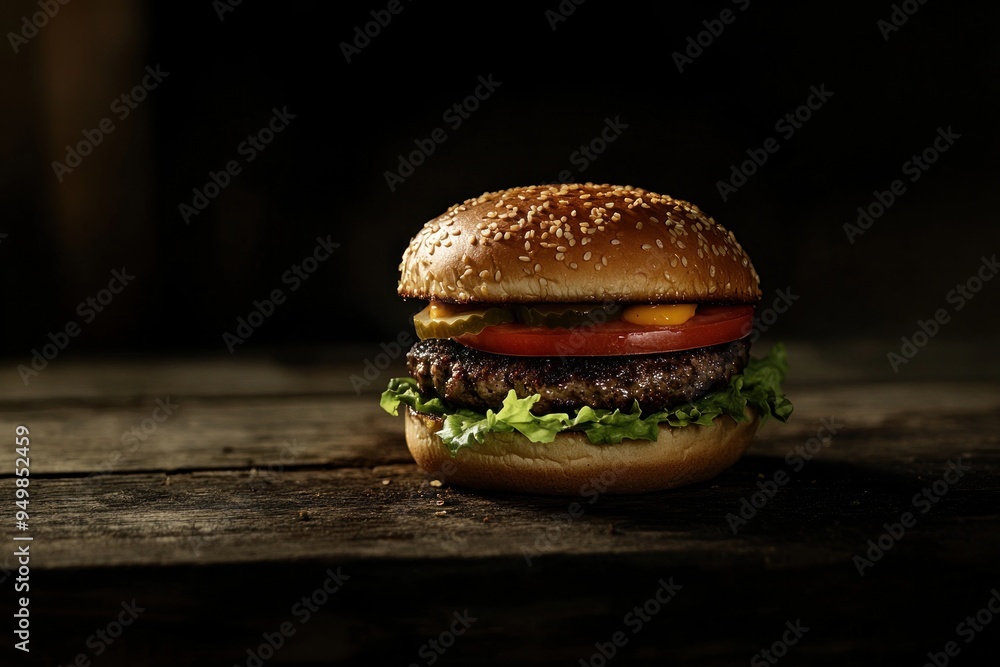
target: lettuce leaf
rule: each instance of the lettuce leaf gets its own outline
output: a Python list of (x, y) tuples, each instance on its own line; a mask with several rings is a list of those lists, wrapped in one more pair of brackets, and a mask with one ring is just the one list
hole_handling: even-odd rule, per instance
[(742, 373), (733, 377), (727, 385), (690, 403), (655, 412), (644, 414), (638, 403), (634, 403), (630, 411), (595, 409), (585, 405), (573, 414), (555, 413), (536, 415), (530, 409), (541, 397), (537, 394), (520, 399), (512, 389), (504, 400), (500, 411), (487, 410), (485, 414), (471, 410), (454, 408), (439, 398), (429, 398), (420, 393), (415, 380), (408, 377), (391, 379), (380, 401), (381, 408), (395, 416), (401, 403), (417, 411), (443, 417), (444, 425), (438, 434), (454, 456), (460, 449), (482, 443), (488, 433), (517, 431), (533, 442), (549, 443), (562, 431), (582, 431), (593, 444), (616, 444), (625, 439), (657, 440), (661, 422), (675, 428), (692, 425), (711, 426), (715, 418), (725, 414), (737, 421), (744, 421), (747, 406), (757, 408), (763, 422), (772, 417), (785, 423), (794, 409), (782, 391), (781, 384), (789, 371), (784, 346), (777, 343), (765, 358), (751, 360)]

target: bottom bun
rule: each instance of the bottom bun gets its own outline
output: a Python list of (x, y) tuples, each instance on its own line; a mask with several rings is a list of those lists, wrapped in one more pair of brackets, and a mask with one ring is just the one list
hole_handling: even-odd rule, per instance
[(408, 448), (418, 465), (447, 483), (481, 489), (567, 495), (592, 493), (631, 494), (673, 488), (709, 479), (734, 464), (750, 445), (759, 425), (758, 413), (748, 408), (748, 421), (736, 422), (729, 416), (719, 416), (710, 427), (693, 425), (680, 428), (661, 425), (658, 441), (626, 440), (619, 444), (595, 445), (582, 432), (562, 432), (550, 443), (533, 443), (519, 433), (488, 433), (484, 443), (459, 450), (454, 459), (447, 447), (436, 434), (443, 426), (444, 420), (407, 408), (405, 433)]

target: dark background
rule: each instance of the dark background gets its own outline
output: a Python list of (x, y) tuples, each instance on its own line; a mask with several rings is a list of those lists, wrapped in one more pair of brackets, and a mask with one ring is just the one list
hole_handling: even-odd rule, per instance
[[(759, 268), (768, 300), (782, 287), (801, 297), (767, 335), (795, 338), (883, 337), (888, 350), (946, 303), (944, 295), (1000, 246), (993, 201), (997, 176), (1000, 44), (995, 36), (1000, 8), (991, 5), (907, 4), (918, 11), (886, 40), (876, 23), (893, 13), (890, 3), (748, 3), (671, 3), (661, 6), (587, 0), (553, 30), (545, 11), (559, 11), (557, 1), (529, 5), (401, 2), (402, 11), (347, 63), (342, 48), (387, 2), (243, 3), (220, 16), (214, 5), (105, 0), (67, 5), (14, 54), (9, 37), (37, 7), (33, 2), (6, 2), (0, 16), (4, 34), (2, 151), (0, 271), (8, 356), (22, 361), (77, 315), (77, 304), (107, 285), (112, 269), (125, 268), (136, 280), (74, 338), (66, 354), (227, 350), (221, 336), (274, 288), (285, 288), (288, 298), (239, 350), (390, 340), (409, 327), (407, 316), (418, 307), (395, 297), (396, 265), (411, 234), (451, 204), (486, 191), (556, 179), (567, 169), (574, 179), (637, 185), (693, 201), (735, 232)], [(238, 154), (239, 143), (266, 124), (276, 106), (296, 115), (288, 127), (187, 226), (177, 208)], [(993, 333), (997, 286), (989, 284), (940, 334), (951, 341)], [(907, 192), (852, 245), (842, 227), (895, 179), (906, 180)], [(58, 181), (50, 165), (107, 115), (117, 126), (72, 173)], [(280, 276), (312, 250), (320, 234), (342, 245), (299, 290), (289, 293)], [(770, 136), (781, 148), (724, 203), (716, 184)], [(384, 174), (439, 126), (448, 138), (393, 192)], [(148, 64), (170, 74), (124, 121), (109, 112), (110, 102), (140, 81)], [(962, 136), (915, 184), (902, 171), (903, 162), (932, 144), (940, 126)], [(821, 85), (834, 94), (791, 139), (775, 132), (775, 122)], [(728, 7), (736, 19), (680, 73), (671, 57)], [(480, 75), (502, 83), (456, 130), (441, 118), (447, 109), (474, 92)], [(608, 117), (628, 126), (585, 170), (573, 153), (599, 135)]]

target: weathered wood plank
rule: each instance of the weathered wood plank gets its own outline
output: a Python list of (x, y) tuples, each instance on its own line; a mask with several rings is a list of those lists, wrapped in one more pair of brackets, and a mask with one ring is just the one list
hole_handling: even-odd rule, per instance
[[(379, 408), (377, 396), (367, 394), (364, 398), (317, 397), (194, 399), (172, 396), (170, 402), (172, 414), (165, 416), (164, 402), (150, 399), (135, 407), (57, 407), (41, 406), (12, 409), (0, 406), (0, 427), (12, 430), (15, 423), (24, 423), (31, 429), (33, 474), (105, 474), (124, 471), (150, 470), (247, 469), (257, 467), (273, 470), (306, 465), (367, 465), (408, 461), (409, 456), (401, 439), (401, 425)], [(0, 462), (0, 471), (10, 474), (13, 458)]]
[[(903, 657), (914, 664), (953, 637), (955, 622), (983, 606), (996, 582), (996, 564), (1000, 551), (1000, 468), (997, 455), (982, 459), (861, 577), (852, 559), (912, 505), (911, 497), (943, 474), (941, 460), (864, 465), (814, 460), (734, 535), (725, 518), (757, 483), (785, 466), (779, 458), (752, 455), (712, 482), (673, 492), (634, 497), (600, 496), (574, 519), (567, 510), (572, 499), (477, 493), (434, 487), (411, 465), (272, 473), (202, 472), (169, 476), (143, 474), (39, 480), (33, 513), (33, 573), (44, 585), (33, 609), (37, 632), (45, 638), (36, 657), (64, 664), (86, 648), (86, 638), (115, 618), (122, 601), (136, 600), (144, 614), (102, 658), (102, 664), (246, 664), (247, 651), (287, 621), (295, 628), (274, 664), (426, 664), (418, 648), (447, 629), (453, 613), (468, 610), (478, 621), (445, 657), (453, 664), (577, 664), (620, 629), (629, 633), (620, 661), (714, 665), (744, 663), (781, 636), (786, 622), (800, 620), (811, 629), (795, 656), (811, 665), (843, 664), (845, 651), (856, 656), (850, 664), (888, 664)], [(674, 601), (633, 635), (624, 615), (653, 596), (661, 577), (684, 585)], [(292, 606), (322, 585), (330, 568), (352, 577), (307, 623)], [(991, 655), (997, 641), (986, 635), (964, 653), (964, 665)], [(0, 497), (11, 493), (10, 479), (0, 481)]]
[[(134, 405), (114, 406), (30, 404), (16, 407), (0, 404), (0, 429), (12, 429), (15, 423), (25, 423), (33, 430), (33, 474), (101, 474), (128, 471), (279, 468), (313, 465), (343, 466), (403, 463), (409, 460), (402, 438), (402, 424), (379, 409), (376, 394), (357, 396), (188, 397), (181, 395), (169, 396), (172, 413), (166, 417), (163, 398), (138, 400)], [(977, 428), (980, 416), (1000, 413), (1000, 385), (987, 383), (911, 383), (819, 386), (790, 383), (788, 390), (797, 407), (789, 425), (768, 424), (753, 446), (753, 452), (783, 455), (816, 434), (824, 420), (833, 419), (840, 428), (833, 444), (823, 449), (822, 456), (835, 460), (903, 459), (946, 452), (955, 456), (971, 448), (996, 447), (1000, 436), (997, 429)], [(855, 439), (858, 431), (879, 439), (877, 447)], [(13, 458), (0, 461), (0, 473), (10, 474)], [(874, 429), (889, 429), (889, 436), (870, 432)]]
[[(210, 472), (37, 479), (32, 487), (32, 522), (40, 568), (284, 561), (303, 558), (385, 558), (504, 557), (523, 562), (547, 554), (668, 554), (675, 564), (724, 569), (744, 561), (776, 567), (804, 567), (838, 560), (850, 567), (850, 557), (883, 531), (882, 524), (914, 509), (911, 499), (948, 469), (943, 459), (927, 459), (903, 465), (889, 461), (863, 465), (815, 459), (796, 474), (778, 457), (752, 455), (718, 478), (687, 489), (636, 497), (589, 494), (571, 498), (487, 494), (429, 485), (427, 477), (412, 465), (281, 472)], [(985, 562), (1000, 556), (1000, 462), (996, 455), (971, 459), (970, 469), (926, 514), (898, 550), (959, 564)], [(790, 481), (734, 534), (729, 517), (779, 469), (788, 472)], [(12, 497), (14, 481), (0, 480), (0, 497)], [(572, 502), (580, 503), (581, 516), (571, 517)], [(957, 551), (951, 541), (960, 534), (963, 547)]]
[(377, 346), (362, 346), (354, 348), (312, 349), (267, 354), (242, 351), (232, 355), (157, 359), (65, 359), (57, 357), (35, 376), (28, 375), (26, 385), (17, 369), (19, 365), (30, 366), (31, 357), (10, 359), (4, 367), (8, 370), (0, 375), (0, 402), (19, 404), (30, 401), (45, 401), (73, 399), (103, 404), (132, 401), (137, 397), (189, 396), (236, 396), (335, 393), (355, 394), (360, 390), (381, 391), (389, 378), (406, 372), (402, 354), (390, 357)]

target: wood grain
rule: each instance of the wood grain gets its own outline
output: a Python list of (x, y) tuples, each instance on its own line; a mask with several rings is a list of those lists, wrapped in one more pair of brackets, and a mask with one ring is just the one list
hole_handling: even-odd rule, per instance
[[(0, 386), (0, 431), (22, 422), (31, 426), (32, 612), (39, 642), (31, 659), (66, 665), (87, 649), (88, 638), (134, 598), (145, 611), (100, 658), (100, 665), (247, 664), (247, 650), (286, 621), (297, 631), (268, 664), (428, 664), (417, 651), (466, 608), (479, 619), (440, 664), (578, 664), (623, 627), (623, 615), (652, 596), (661, 578), (673, 577), (686, 588), (621, 650), (618, 664), (743, 665), (799, 618), (812, 629), (786, 664), (827, 665), (921, 663), (951, 638), (957, 621), (983, 606), (996, 585), (1000, 544), (1000, 384), (988, 377), (880, 380), (844, 367), (837, 379), (816, 380), (829, 359), (813, 346), (802, 356), (826, 361), (787, 384), (797, 409), (789, 424), (767, 423), (744, 460), (715, 479), (685, 489), (641, 496), (614, 496), (613, 491), (558, 497), (479, 493), (430, 483), (438, 477), (415, 469), (404, 446), (401, 422), (379, 410), (374, 384), (357, 395), (346, 381), (358, 366), (358, 360), (304, 367), (271, 361), (212, 359), (200, 364), (128, 363), (53, 366), (51, 378), (69, 383), (29, 395)], [(306, 624), (290, 610), (338, 567), (352, 577)], [(855, 559), (909, 510), (917, 521), (861, 577)], [(921, 512), (915, 502), (959, 459), (968, 470)], [(989, 664), (998, 641), (986, 631), (961, 653), (962, 665)], [(168, 398), (177, 407), (141, 441), (121, 438)], [(744, 506), (781, 473), (789, 477), (742, 526), (731, 522)], [(11, 457), (0, 461), (0, 499), (14, 495)], [(4, 583), (13, 578), (13, 549), (0, 558)], [(812, 443), (818, 451), (798, 469), (789, 462)], [(823, 424), (837, 431), (826, 441), (814, 439)]]

